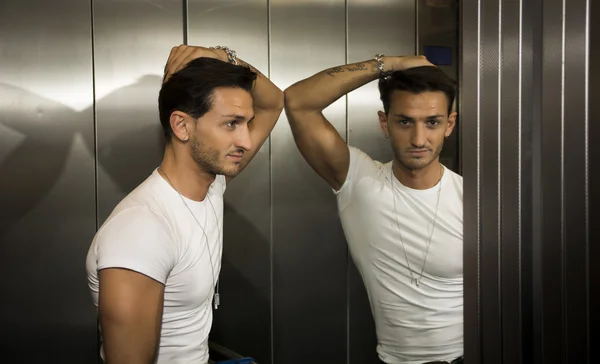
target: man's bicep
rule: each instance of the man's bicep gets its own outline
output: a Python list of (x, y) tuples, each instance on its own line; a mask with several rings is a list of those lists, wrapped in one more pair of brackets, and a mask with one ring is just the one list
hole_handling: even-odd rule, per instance
[(105, 355), (108, 363), (114, 364), (127, 363), (150, 363), (155, 357), (159, 343), (164, 299), (164, 285), (157, 281), (145, 275), (131, 270), (118, 268), (109, 268), (99, 271), (99, 297), (98, 310)]
[(337, 189), (341, 187), (347, 177), (349, 165), (349, 153), (348, 146), (330, 122), (325, 117), (321, 112), (312, 111), (308, 112), (288, 112), (288, 117), (295, 142), (299, 150), (303, 157), (315, 172), (325, 180), (332, 188)]

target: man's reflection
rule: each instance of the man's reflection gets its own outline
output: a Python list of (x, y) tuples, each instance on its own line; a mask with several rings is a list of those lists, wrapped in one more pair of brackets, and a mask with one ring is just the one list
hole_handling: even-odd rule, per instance
[[(462, 363), (463, 347), (463, 278), (462, 274), (463, 196), (462, 177), (442, 165), (438, 160), (445, 140), (453, 131), (457, 114), (451, 110), (456, 94), (456, 83), (423, 57), (387, 57), (377, 54), (374, 60), (345, 65), (324, 70), (291, 86), (285, 91), (287, 116), (298, 148), (311, 167), (332, 187), (337, 200), (340, 217), (351, 254), (365, 284), (375, 321), (378, 341), (377, 351), (382, 362), (390, 364), (417, 364), (433, 362)], [(325, 108), (347, 93), (377, 78), (384, 110), (379, 112), (379, 120), (384, 136), (390, 139), (394, 159), (386, 163), (375, 161), (359, 149), (348, 146), (322, 113)]]

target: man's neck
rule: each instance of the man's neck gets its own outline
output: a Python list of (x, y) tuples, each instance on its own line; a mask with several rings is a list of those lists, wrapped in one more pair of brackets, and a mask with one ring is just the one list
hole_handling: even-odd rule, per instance
[(160, 175), (179, 193), (186, 198), (199, 202), (204, 200), (210, 186), (214, 181), (216, 176), (202, 170), (186, 151), (180, 151), (180, 153), (176, 153), (172, 145), (167, 145), (159, 171)]
[(396, 177), (404, 186), (418, 190), (425, 190), (434, 187), (440, 180), (444, 169), (437, 158), (423, 169), (415, 170), (410, 170), (396, 160), (394, 160), (392, 166), (393, 172)]

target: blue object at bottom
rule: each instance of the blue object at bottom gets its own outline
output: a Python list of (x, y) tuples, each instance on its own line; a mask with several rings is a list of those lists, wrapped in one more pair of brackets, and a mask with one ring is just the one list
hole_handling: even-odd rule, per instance
[(254, 361), (253, 358), (247, 357), (245, 358), (236, 359), (221, 361), (219, 361), (215, 364), (250, 364)]

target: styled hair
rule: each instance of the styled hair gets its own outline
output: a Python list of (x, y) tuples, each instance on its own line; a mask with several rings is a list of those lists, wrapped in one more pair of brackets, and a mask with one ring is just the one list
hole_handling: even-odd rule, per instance
[(222, 87), (239, 88), (251, 92), (257, 74), (247, 67), (235, 65), (211, 58), (202, 57), (191, 61), (182, 69), (175, 73), (163, 84), (159, 94), (158, 102), (159, 106), (159, 118), (168, 142), (173, 133), (170, 123), (171, 114), (175, 111), (180, 111), (188, 114), (194, 118), (200, 118), (211, 109), (215, 89)]
[(434, 66), (420, 66), (401, 71), (396, 71), (385, 74), (380, 78), (379, 83), (380, 98), (383, 103), (385, 114), (389, 114), (391, 95), (396, 90), (400, 90), (418, 94), (425, 92), (433, 92), (440, 91), (445, 93), (448, 101), (448, 114), (452, 113), (452, 108), (457, 92), (457, 83), (440, 69)]

